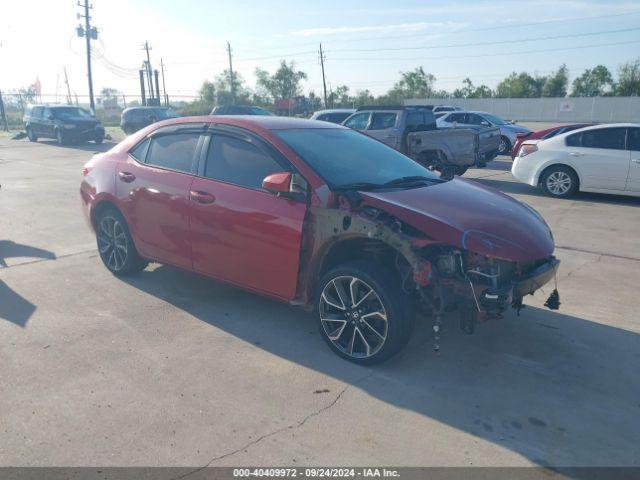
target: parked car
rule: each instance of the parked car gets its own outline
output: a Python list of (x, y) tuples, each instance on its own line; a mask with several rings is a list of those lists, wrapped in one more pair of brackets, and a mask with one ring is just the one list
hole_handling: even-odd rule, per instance
[(444, 105), (435, 105), (432, 109), (434, 113), (458, 111), (464, 110), (461, 107)]
[(127, 134), (131, 134), (153, 123), (166, 119), (179, 117), (179, 115), (169, 107), (132, 107), (124, 109), (121, 116), (121, 121), (120, 125), (122, 130)]
[(275, 100), (274, 105), (277, 115), (282, 116), (299, 116), (308, 117), (313, 110), (314, 109), (313, 104), (306, 96), (297, 96), (292, 98), (280, 98)]
[(228, 106), (218, 106), (214, 107), (210, 115), (255, 115), (272, 116), (273, 113), (261, 107), (246, 105), (230, 105)]
[(417, 106), (391, 106), (387, 107), (362, 107), (344, 121), (343, 125), (360, 131), (383, 142), (409, 156), (427, 167), (442, 172), (446, 177), (454, 174), (463, 175), (469, 166), (483, 166), (497, 155), (500, 135), (498, 129), (478, 126), (470, 126), (458, 129), (437, 127), (436, 120), (431, 107)]
[(60, 145), (75, 141), (87, 141), (91, 140), (97, 143), (102, 143), (105, 136), (105, 130), (101, 123), (86, 110), (80, 107), (65, 105), (30, 105), (26, 108), (23, 122), (29, 141), (36, 142), (40, 137), (56, 139)]
[(522, 298), (543, 286), (553, 277), (559, 262), (553, 257), (554, 243), (549, 228), (537, 212), (513, 198), (465, 179), (446, 181), (395, 150), (356, 131), (326, 122), (255, 115), (251, 117), (191, 117), (164, 121), (131, 136), (106, 153), (94, 156), (84, 167), (80, 191), (84, 213), (96, 233), (99, 256), (114, 275), (128, 275), (140, 271), (151, 261), (166, 263), (194, 271), (268, 297), (314, 310), (321, 336), (337, 354), (359, 364), (382, 362), (400, 350), (408, 340), (418, 312), (433, 314), (437, 326), (443, 312), (459, 307), (468, 327), (480, 316), (498, 315), (510, 306), (521, 306)]
[(531, 132), (529, 129), (506, 121), (496, 116), (486, 112), (472, 111), (456, 111), (443, 116), (437, 121), (439, 126), (446, 127), (459, 126), (478, 125), (488, 127), (498, 127), (501, 134), (499, 148), (499, 155), (506, 155), (510, 153), (514, 144), (517, 142), (517, 133), (527, 133)]
[(533, 132), (523, 133), (519, 133), (516, 135), (517, 139), (512, 148), (511, 152), (512, 160), (516, 156), (523, 141), (528, 140), (542, 140), (554, 137), (554, 136), (571, 131), (593, 125), (593, 123), (584, 123), (582, 124), (561, 125)]
[(562, 134), (546, 140), (525, 140), (520, 148), (512, 167), (513, 176), (523, 182), (539, 188), (550, 196), (563, 198), (569, 197), (579, 191), (606, 193), (640, 196), (640, 124), (609, 124), (588, 127)]
[(316, 120), (325, 121), (337, 124), (341, 124), (352, 114), (357, 111), (355, 109), (328, 109), (316, 111), (310, 118), (312, 120)]

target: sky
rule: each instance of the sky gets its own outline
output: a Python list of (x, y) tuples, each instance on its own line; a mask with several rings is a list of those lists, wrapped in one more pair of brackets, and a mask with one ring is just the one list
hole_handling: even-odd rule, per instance
[[(281, 58), (293, 62), (309, 76), (303, 90), (323, 91), (318, 46), (321, 41), (326, 54), (325, 66), (328, 89), (347, 84), (352, 94), (365, 88), (377, 95), (386, 92), (398, 79), (400, 73), (421, 66), (436, 77), (436, 89), (454, 90), (468, 75), (476, 85), (485, 84), (492, 88), (512, 71), (548, 74), (565, 62), (572, 80), (585, 69), (602, 63), (615, 73), (621, 63), (640, 56), (640, 1), (556, 0), (516, 1), (494, 0), (459, 1), (377, 0), (266, 0), (93, 0), (92, 22), (99, 30), (99, 39), (93, 43), (94, 92), (98, 92), (104, 87), (114, 88), (131, 97), (139, 95), (138, 71), (144, 58), (143, 43), (149, 41), (152, 67), (160, 69), (160, 59), (165, 65), (166, 93), (172, 98), (194, 96), (205, 79), (212, 80), (228, 66), (227, 41), (231, 44), (234, 68), (252, 89), (255, 85), (255, 68), (275, 71)], [(64, 67), (68, 73), (70, 89), (81, 97), (88, 93), (84, 39), (75, 35), (80, 9), (74, 0), (0, 0), (0, 88), (5, 92), (30, 85), (39, 77), (43, 94), (59, 95), (62, 102), (65, 94)]]

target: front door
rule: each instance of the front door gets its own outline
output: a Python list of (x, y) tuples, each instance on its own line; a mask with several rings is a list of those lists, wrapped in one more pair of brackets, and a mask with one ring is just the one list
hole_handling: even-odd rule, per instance
[(373, 112), (371, 115), (371, 119), (367, 128), (366, 134), (396, 149), (400, 148), (401, 135), (396, 126), (398, 114), (394, 112)]
[(293, 199), (275, 195), (262, 188), (262, 179), (273, 173), (293, 170), (289, 163), (269, 147), (253, 137), (222, 133), (215, 133), (209, 137), (205, 161), (191, 187), (190, 222), (193, 266), (196, 271), (233, 283), (241, 287), (265, 293), (289, 300), (295, 298), (303, 220), (306, 213), (306, 202), (303, 198)]
[(628, 179), (626, 189), (635, 192), (640, 192), (640, 128), (634, 128), (628, 128), (627, 147), (629, 149), (631, 157), (630, 162)]
[(581, 187), (597, 189), (620, 190), (625, 190), (629, 170), (630, 153), (625, 147), (626, 129), (621, 127), (608, 127), (588, 130), (571, 135), (566, 139), (568, 160), (581, 175)]
[(190, 132), (178, 132), (165, 134), (159, 133), (148, 138), (131, 151), (127, 160), (118, 166), (116, 176), (117, 194), (136, 246), (143, 257), (186, 268), (191, 269), (191, 245), (189, 239), (189, 191), (197, 163), (197, 148), (201, 138), (200, 133)]

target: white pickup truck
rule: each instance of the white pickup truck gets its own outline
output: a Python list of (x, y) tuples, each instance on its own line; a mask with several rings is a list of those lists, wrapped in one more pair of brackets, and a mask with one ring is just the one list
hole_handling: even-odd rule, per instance
[(471, 166), (483, 167), (489, 161), (497, 156), (500, 139), (500, 130), (496, 128), (489, 128), (482, 126), (468, 126), (453, 128), (438, 128), (431, 107), (415, 106), (399, 106), (397, 107), (362, 107), (344, 121), (343, 125), (360, 131), (383, 142), (407, 155), (427, 167), (442, 172), (444, 176), (461, 175)]

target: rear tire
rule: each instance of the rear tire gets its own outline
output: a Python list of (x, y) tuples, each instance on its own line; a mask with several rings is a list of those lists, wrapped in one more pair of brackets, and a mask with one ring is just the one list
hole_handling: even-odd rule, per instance
[(125, 276), (134, 274), (143, 270), (149, 263), (139, 255), (130, 234), (125, 220), (121, 213), (114, 208), (104, 208), (98, 215), (96, 221), (96, 232), (97, 244), (100, 257), (107, 269), (117, 276)]
[(579, 181), (576, 174), (571, 168), (561, 165), (556, 165), (548, 168), (544, 171), (540, 179), (539, 185), (543, 192), (549, 196), (557, 198), (567, 198), (572, 196), (578, 191)]
[(369, 365), (383, 362), (399, 352), (407, 343), (412, 332), (414, 320), (412, 311), (395, 273), (379, 264), (360, 260), (345, 263), (332, 269), (324, 275), (319, 283), (315, 304), (315, 312), (320, 333), (331, 349), (342, 358), (361, 365)]
[(94, 141), (97, 144), (102, 144), (104, 140), (104, 136), (99, 136), (95, 138)]
[(26, 129), (26, 133), (29, 140), (29, 141), (33, 142), (37, 142), (38, 138), (34, 133), (31, 127), (27, 127)]

